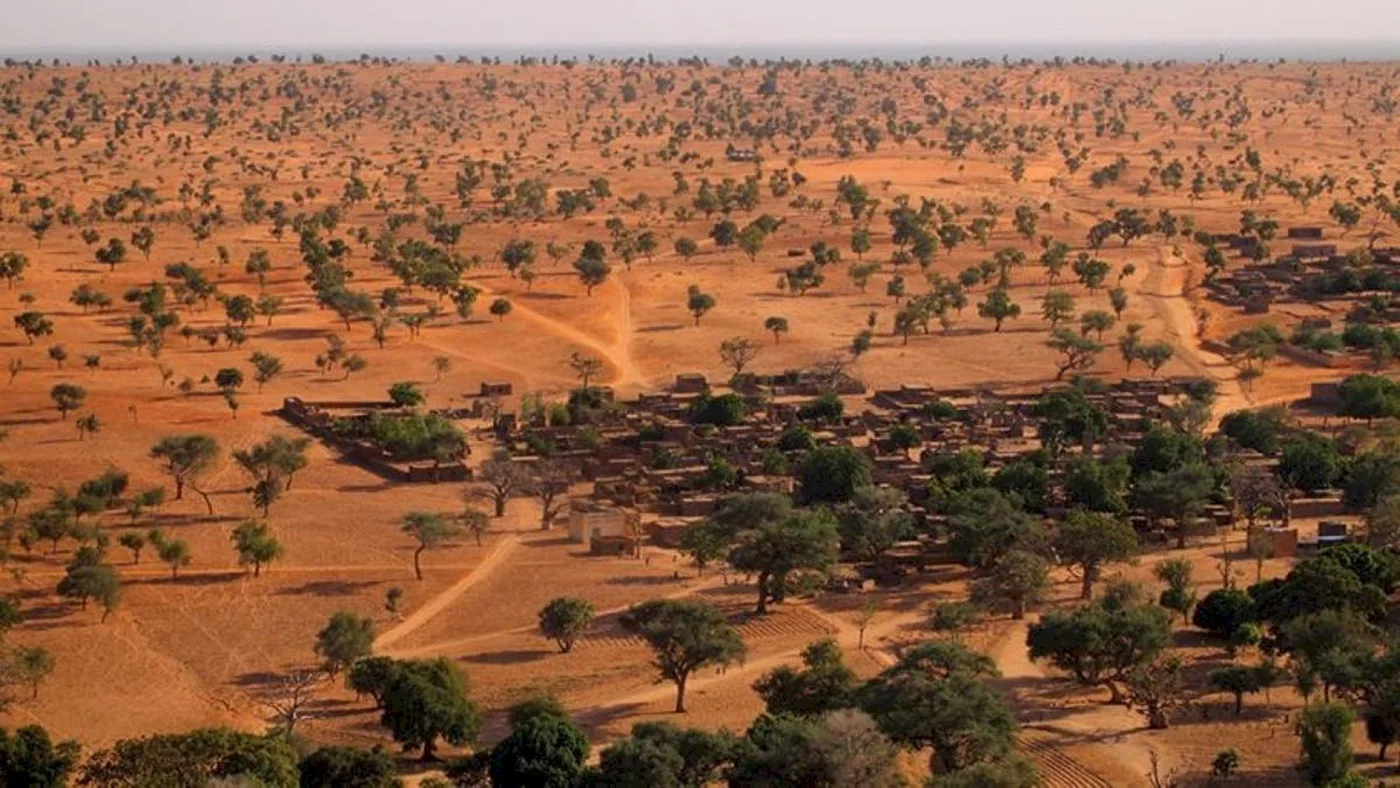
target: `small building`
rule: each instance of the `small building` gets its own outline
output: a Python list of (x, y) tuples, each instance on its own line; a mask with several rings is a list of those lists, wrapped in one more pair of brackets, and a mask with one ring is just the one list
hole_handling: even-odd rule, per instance
[(1338, 247), (1334, 244), (1297, 244), (1292, 247), (1291, 256), (1299, 260), (1326, 260), (1338, 254)]
[(1286, 236), (1289, 239), (1321, 240), (1324, 236), (1322, 226), (1299, 226), (1288, 228)]
[(622, 509), (608, 502), (595, 499), (575, 499), (570, 502), (569, 523), (569, 541), (587, 546), (591, 549), (595, 540), (606, 538), (636, 537), (639, 524), (639, 517), (637, 513)]
[(708, 383), (705, 375), (697, 373), (682, 373), (676, 375), (673, 390), (678, 393), (700, 393), (708, 390)]
[(1296, 528), (1270, 528), (1265, 531), (1271, 541), (1271, 548), (1270, 555), (1275, 558), (1295, 558), (1298, 554), (1298, 533)]
[(510, 396), (513, 392), (513, 386), (510, 382), (500, 381), (483, 381), (480, 385), (480, 392), (479, 396), (485, 397), (498, 396)]

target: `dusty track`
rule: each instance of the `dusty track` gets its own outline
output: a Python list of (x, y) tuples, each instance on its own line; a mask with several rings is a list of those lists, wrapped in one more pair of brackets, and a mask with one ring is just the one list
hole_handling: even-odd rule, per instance
[(373, 648), (376, 653), (393, 655), (390, 646), (421, 628), (460, 597), (470, 588), (483, 580), (502, 564), (518, 545), (519, 541), (515, 535), (505, 535), (493, 545), (490, 552), (479, 564), (450, 587), (430, 600), (398, 624), (382, 633), (374, 641)]

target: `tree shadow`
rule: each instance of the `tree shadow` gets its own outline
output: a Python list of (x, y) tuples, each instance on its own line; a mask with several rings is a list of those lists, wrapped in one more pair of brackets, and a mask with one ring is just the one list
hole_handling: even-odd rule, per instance
[[(567, 535), (541, 539), (522, 540), (519, 545), (529, 548), (536, 548), (557, 547), (567, 545), (573, 543)], [(582, 553), (582, 555), (591, 555), (588, 553)]]
[(358, 581), (327, 580), (307, 582), (299, 586), (281, 589), (277, 592), (277, 596), (298, 595), (333, 596), (349, 596), (366, 589), (380, 585), (381, 581)]
[(260, 339), (293, 341), (298, 340), (307, 340), (319, 338), (326, 336), (328, 332), (322, 328), (299, 327), (275, 327), (269, 328), (264, 328), (258, 335)]
[(241, 570), (227, 570), (195, 574), (187, 574), (176, 577), (166, 576), (147, 578), (137, 578), (130, 581), (134, 585), (171, 586), (182, 586), (197, 587), (214, 585), (231, 582), (252, 574)]
[(511, 665), (538, 661), (546, 658), (553, 653), (547, 650), (536, 649), (530, 650), (520, 649), (489, 652), (462, 657), (462, 661), (479, 664), (498, 665)]
[(606, 580), (607, 584), (621, 586), (656, 586), (678, 584), (682, 582), (682, 578), (675, 576), (653, 575), (631, 575), (613, 577)]

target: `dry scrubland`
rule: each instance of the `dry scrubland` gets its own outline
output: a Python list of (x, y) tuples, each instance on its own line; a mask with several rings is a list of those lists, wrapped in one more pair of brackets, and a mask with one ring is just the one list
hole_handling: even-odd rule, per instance
[[(598, 381), (626, 395), (662, 387), (683, 371), (728, 377), (716, 347), (738, 335), (762, 346), (750, 369), (767, 374), (846, 355), (873, 313), (871, 345), (849, 368), (873, 388), (912, 380), (941, 387), (1039, 388), (1057, 377), (1040, 300), (1054, 286), (1072, 293), (1078, 313), (1111, 309), (1108, 288), (1120, 286), (1128, 301), (1089, 374), (1115, 380), (1126, 372), (1115, 342), (1129, 322), (1176, 349), (1159, 374), (1209, 376), (1221, 385), (1215, 413), (1296, 399), (1324, 372), (1277, 361), (1245, 392), (1231, 363), (1198, 347), (1257, 320), (1194, 297), (1206, 271), (1198, 243), (1155, 232), (1089, 249), (1089, 229), (1124, 207), (1191, 218), (1197, 230), (1235, 232), (1246, 207), (1283, 225), (1321, 224), (1340, 236), (1327, 207), (1393, 179), (1392, 65), (1301, 65), (807, 66), (800, 69), (685, 65), (362, 64), (139, 65), (0, 70), (0, 251), (26, 254), (29, 267), (0, 290), (0, 357), (19, 371), (0, 384), (0, 466), (34, 489), (21, 514), (113, 466), (129, 472), (133, 491), (171, 483), (149, 451), (165, 435), (200, 432), (218, 439), (221, 458), (202, 480), (216, 513), (192, 492), (134, 520), (117, 510), (92, 518), (107, 533), (125, 594), (107, 621), (54, 593), (76, 543), (12, 545), (0, 590), (20, 596), (26, 619), (6, 639), (52, 651), (57, 667), (32, 700), (25, 691), (3, 714), (8, 727), (33, 722), (96, 749), (122, 738), (216, 723), (261, 730), (273, 717), (264, 700), (288, 672), (314, 666), (313, 637), (334, 610), (374, 617), (380, 654), (451, 657), (470, 675), (473, 695), (491, 712), (486, 740), (504, 733), (503, 709), (536, 688), (554, 691), (600, 744), (643, 719), (670, 719), (671, 686), (651, 684), (646, 647), (617, 628), (616, 612), (647, 598), (701, 596), (735, 612), (751, 605), (751, 590), (652, 547), (647, 561), (591, 557), (539, 524), (536, 500), (514, 499), (479, 547), (466, 537), (425, 553), (420, 582), (398, 519), (409, 510), (460, 512), (461, 484), (390, 484), (313, 442), (307, 466), (267, 517), (286, 553), (255, 578), (237, 563), (229, 533), (257, 514), (232, 451), (294, 429), (272, 414), (284, 398), (376, 400), (396, 381), (419, 381), (430, 407), (465, 406), (484, 380), (559, 401), (575, 383), (571, 353), (602, 360)], [(1238, 722), (1220, 708), (1160, 731), (1025, 658), (1025, 624), (996, 617), (966, 637), (996, 658), (1022, 721), (1055, 720), (1023, 736), (1042, 764), (1073, 758), (1051, 784), (1145, 785), (1150, 751), (1198, 778), (1223, 743), (1239, 747), (1254, 785), (1293, 782), (1297, 740), (1279, 715), (1301, 702), (1285, 687)], [(881, 593), (864, 654), (854, 649), (860, 600), (832, 596), (785, 604), (741, 627), (750, 651), (745, 665), (694, 681), (686, 724), (741, 729), (763, 708), (749, 683), (817, 638), (834, 634), (861, 675), (878, 672), (894, 645), (915, 639), (931, 602), (964, 595), (964, 574), (945, 572)], [(442, 306), (417, 335), (394, 323), (380, 346), (367, 319), (344, 325), (309, 289), (293, 217), (336, 210), (320, 240), (344, 239), (351, 289), (375, 293), (402, 284), (371, 243), (395, 217), (412, 216), (397, 237), (427, 240), (436, 208), (442, 224), (460, 223), (461, 282), (480, 291), (469, 318), (421, 285), (401, 295), (401, 314)], [(190, 263), (225, 296), (280, 297), (277, 315), (251, 319), (241, 347), (169, 333), (159, 354), (132, 346), (125, 292), (167, 279), (166, 265)], [(997, 279), (971, 287), (945, 329), (894, 331), (904, 300), (886, 294), (898, 271), (911, 298), (1006, 249), (1025, 252), (1005, 289), (1023, 311), (998, 331), (977, 310)], [(782, 221), (752, 254), (708, 237), (721, 216), (692, 208), (705, 179), (713, 186), (759, 174), (756, 205), (731, 212), (739, 229), (765, 213)], [(886, 214), (903, 197), (937, 202), (970, 237), (901, 266)], [(298, 729), (312, 740), (367, 745), (389, 741), (372, 708), (332, 681)], [(536, 610), (563, 594), (589, 598), (602, 615), (572, 654), (559, 653), (535, 631)], [(1039, 262), (1044, 235), (1111, 263), (1107, 283), (1091, 292), (1067, 269), (1055, 286)], [(137, 565), (114, 538), (132, 525), (187, 540), (194, 561), (174, 578), (149, 548)], [(798, 297), (774, 286), (819, 241), (841, 251), (821, 285)], [(591, 239), (607, 245), (611, 274), (588, 294), (571, 264)], [(353, 375), (316, 369), (331, 334), (369, 363)], [(224, 305), (196, 300), (172, 310), (197, 332), (227, 325)], [(511, 275), (499, 251), (515, 239), (535, 242), (531, 276)], [(656, 249), (625, 263), (607, 223), (617, 220), (633, 240), (651, 232)], [(233, 412), (211, 379), (229, 366), (247, 375)], [(86, 401), (62, 418), (49, 397), (56, 383), (81, 385)], [(593, 210), (559, 216), (558, 192), (596, 188)], [(283, 372), (259, 387), (247, 359), (256, 350), (281, 358)], [(1190, 549), (1204, 591), (1216, 585), (1216, 546)], [(112, 296), (110, 309), (80, 309), (69, 297), (82, 284)], [(36, 310), (52, 321), (52, 333), (28, 340), (14, 319)], [(715, 299), (696, 325), (686, 301), (691, 284)], [(1150, 558), (1109, 570), (1154, 586)], [(1219, 647), (1189, 639), (1180, 644), (1190, 660), (1218, 659)], [(846, 273), (857, 260), (878, 264), (863, 293)], [(95, 255), (114, 237), (127, 246), (122, 262), (104, 266)], [(1073, 602), (1078, 583), (1062, 572), (1049, 604)], [(1326, 175), (1329, 189), (1303, 202), (1287, 194)], [(269, 256), (264, 286), (244, 266), (257, 249)], [(405, 590), (401, 621), (383, 610), (386, 591)], [(782, 171), (805, 181), (775, 197), (769, 178)], [(868, 206), (841, 197), (842, 177), (863, 186)], [(1094, 186), (1091, 173), (1123, 161), (1116, 181)], [(491, 453), (491, 437), (474, 434), (472, 465)], [(870, 248), (857, 256), (850, 244), (854, 229), (869, 228)], [(728, 145), (756, 150), (762, 162), (728, 160)], [(764, 322), (782, 316), (791, 328), (776, 342)], [(149, 255), (132, 244), (134, 232), (153, 230)], [(82, 435), (75, 424), (95, 413), (101, 431)], [(995, 216), (984, 241), (973, 237), (974, 222)], [(1174, 186), (1161, 174), (1176, 161), (1185, 175)], [(681, 237), (698, 242), (688, 260), (674, 246)], [(499, 297), (514, 307), (502, 318), (487, 309)], [(1232, 178), (1264, 187), (1249, 200)], [(1018, 206), (1036, 226), (1018, 233)], [(569, 246), (556, 261), (545, 245)]]

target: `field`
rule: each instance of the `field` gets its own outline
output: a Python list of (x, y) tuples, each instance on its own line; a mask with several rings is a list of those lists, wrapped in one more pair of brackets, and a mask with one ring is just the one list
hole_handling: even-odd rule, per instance
[[(112, 467), (129, 472), (132, 491), (172, 485), (150, 448), (167, 435), (201, 433), (217, 439), (220, 457), (200, 480), (214, 513), (194, 492), (132, 517), (117, 509), (91, 517), (108, 536), (124, 594), (110, 617), (55, 594), (77, 542), (21, 544), (14, 526), (1, 591), (19, 596), (26, 619), (6, 641), (50, 649), (57, 667), (33, 699), (23, 692), (2, 715), (7, 726), (34, 722), (91, 750), (127, 737), (221, 723), (256, 731), (269, 726), (283, 676), (315, 666), (314, 635), (340, 609), (375, 618), (377, 654), (456, 659), (490, 714), (485, 740), (503, 735), (505, 707), (540, 688), (557, 694), (599, 745), (644, 719), (670, 719), (671, 685), (653, 685), (646, 647), (617, 627), (616, 614), (647, 598), (700, 596), (734, 612), (752, 605), (752, 586), (653, 546), (643, 559), (590, 556), (556, 531), (540, 531), (538, 501), (515, 498), (479, 545), (467, 537), (424, 553), (422, 581), (413, 574), (414, 541), (398, 527), (408, 511), (460, 513), (464, 485), (389, 482), (313, 441), (308, 464), (266, 517), (286, 552), (254, 578), (229, 545), (234, 527), (259, 515), (233, 452), (296, 429), (274, 414), (284, 400), (379, 401), (394, 382), (419, 383), (430, 408), (468, 407), (483, 382), (510, 382), (504, 410), (519, 410), (524, 393), (560, 402), (577, 383), (571, 355), (601, 360), (597, 380), (623, 397), (667, 387), (682, 372), (728, 379), (720, 342), (742, 336), (760, 347), (748, 370), (773, 374), (839, 357), (872, 389), (916, 381), (938, 388), (1036, 389), (1057, 381), (1057, 356), (1039, 306), (1048, 290), (1069, 291), (1079, 313), (1113, 310), (1111, 288), (1127, 299), (1088, 374), (1111, 381), (1129, 373), (1116, 342), (1128, 324), (1175, 349), (1156, 375), (1212, 377), (1221, 387), (1214, 414), (1306, 397), (1310, 382), (1344, 375), (1279, 361), (1245, 387), (1234, 363), (1199, 347), (1257, 322), (1197, 296), (1206, 266), (1190, 234), (1151, 232), (1089, 248), (1090, 229), (1123, 207), (1192, 218), (1196, 230), (1236, 233), (1245, 208), (1288, 225), (1322, 225), (1346, 247), (1366, 241), (1328, 216), (1328, 206), (1393, 180), (1397, 127), (1384, 109), (1393, 66), (1378, 64), (1107, 64), (742, 67), (683, 64), (362, 63), (12, 67), (0, 71), (0, 252), (22, 252), (29, 265), (0, 289), (0, 353), (11, 373), (0, 386), (0, 468), (33, 487), (20, 515)], [(1283, 716), (1301, 702), (1282, 687), (1237, 723), (1225, 706), (1164, 731), (1146, 731), (1136, 715), (1058, 680), (1025, 657), (1025, 623), (995, 619), (968, 636), (996, 657), (1026, 730), (1021, 739), (1053, 785), (1145, 785), (1152, 751), (1187, 775), (1202, 775), (1223, 738), (1241, 749), (1249, 784), (1291, 784), (1297, 743)], [(930, 602), (964, 595), (966, 577), (944, 573), (876, 596), (879, 612), (857, 651), (859, 602), (839, 596), (791, 603), (740, 626), (750, 651), (745, 665), (695, 679), (686, 724), (742, 730), (763, 706), (748, 684), (819, 637), (836, 636), (863, 676), (888, 663), (894, 645), (919, 637)], [(297, 229), (319, 222), (320, 241), (342, 240), (350, 288), (374, 295), (399, 287), (397, 313), (423, 316), (421, 332), (387, 321), (379, 342), (366, 312), (343, 320), (310, 289)], [(895, 320), (908, 301), (1006, 249), (1022, 251), (1003, 288), (1022, 311), (1000, 327), (978, 313), (996, 275), (968, 287), (965, 307), (944, 309), (945, 325), (899, 333)], [(465, 318), (447, 290), (403, 280), (373, 242), (388, 225), (464, 262), (460, 282), (479, 293)], [(944, 206), (955, 224), (991, 219), (984, 236), (941, 245), (924, 266), (893, 240), (886, 214), (903, 196)], [(320, 687), (299, 730), (315, 742), (390, 743), (370, 704), (331, 680)], [(766, 213), (779, 225), (752, 250), (717, 242), (698, 192), (758, 173), (755, 204), (731, 209), (738, 230)], [(535, 629), (538, 608), (561, 594), (589, 598), (600, 619), (572, 653), (560, 654)], [(133, 342), (128, 290), (164, 281), (182, 330)], [(1110, 264), (1108, 279), (1090, 290), (1067, 268), (1056, 283), (1039, 263), (1044, 235)], [(137, 563), (115, 540), (122, 531), (158, 528), (187, 542), (194, 561), (175, 576), (148, 548)], [(775, 287), (819, 242), (841, 251), (820, 285), (799, 296)], [(234, 341), (224, 336), (232, 296), (280, 298), (274, 314), (252, 315)], [(590, 289), (572, 266), (590, 240), (608, 246), (609, 275)], [(332, 335), (368, 364), (353, 372), (317, 368)], [(203, 300), (166, 269), (184, 262), (220, 294)], [(1205, 590), (1217, 584), (1215, 545), (1190, 550)], [(50, 391), (59, 383), (80, 385), (86, 397), (71, 414), (56, 410)], [(473, 468), (492, 453), (490, 425), (470, 420)], [(282, 372), (258, 385), (248, 359), (256, 351), (277, 356)], [(556, 209), (562, 192), (589, 192), (593, 208), (566, 218)], [(248, 381), (226, 398), (213, 380), (221, 369), (241, 368)], [(78, 306), (70, 296), (84, 284), (111, 297), (108, 308)], [(1254, 181), (1245, 150), (1262, 158), (1254, 200), (1221, 180)], [(1329, 191), (1300, 201), (1286, 185), (1325, 177)], [(509, 267), (509, 243), (533, 241), (533, 262)], [(39, 311), (52, 328), (27, 337), (19, 319)], [(846, 272), (858, 261), (879, 264), (863, 289)], [(804, 177), (777, 197), (769, 179), (780, 171)], [(713, 307), (692, 315), (690, 287), (713, 297)], [(1078, 587), (1063, 574), (1052, 599), (1069, 603)], [(261, 276), (244, 265), (260, 249), (272, 264)], [(1121, 570), (1150, 584), (1151, 559)], [(384, 609), (392, 587), (404, 590), (399, 614)], [(1096, 186), (1090, 174), (1118, 162), (1117, 175)], [(852, 251), (856, 229), (870, 229), (869, 250)], [(1173, 186), (1162, 174), (1172, 161), (1187, 174)], [(1017, 207), (1035, 219), (1030, 233), (1017, 230)], [(788, 321), (780, 337), (764, 327), (770, 316)], [(146, 227), (154, 233), (147, 252), (133, 239)], [(1212, 648), (1184, 644), (1203, 665)], [(858, 207), (844, 178), (865, 190)]]

